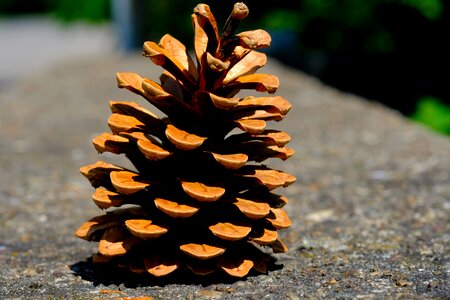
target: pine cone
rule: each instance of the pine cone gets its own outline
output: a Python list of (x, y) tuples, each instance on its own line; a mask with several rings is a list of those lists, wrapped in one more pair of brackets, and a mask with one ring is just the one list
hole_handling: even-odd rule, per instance
[(236, 3), (220, 37), (215, 18), (206, 4), (198, 4), (192, 17), (195, 34), (195, 53), (197, 65), (189, 56), (184, 45), (170, 35), (165, 35), (158, 44), (149, 41), (144, 43), (144, 56), (165, 69), (159, 83), (132, 73), (117, 73), (118, 86), (139, 94), (168, 117), (160, 118), (135, 102), (110, 102), (112, 113), (108, 121), (112, 133), (104, 133), (94, 139), (93, 144), (100, 153), (107, 152), (126, 155), (137, 170), (131, 170), (100, 161), (80, 169), (96, 189), (92, 199), (102, 210), (127, 204), (127, 208), (113, 209), (84, 223), (75, 233), (78, 237), (91, 241), (98, 241), (98, 253), (92, 258), (99, 263), (110, 262), (129, 269), (133, 272), (158, 276), (167, 275), (178, 269), (187, 269), (198, 275), (207, 275), (219, 269), (234, 277), (244, 277), (252, 268), (261, 273), (267, 272), (267, 260), (257, 245), (270, 246), (274, 252), (286, 252), (288, 248), (279, 240), (277, 230), (289, 227), (292, 222), (282, 208), (287, 202), (287, 198), (271, 193), (273, 189), (293, 183), (296, 177), (260, 164), (266, 159), (276, 157), (286, 160), (295, 152), (285, 146), (290, 140), (288, 133), (266, 129), (266, 121), (281, 121), (292, 106), (280, 96), (258, 97), (235, 97), (241, 89), (253, 89), (259, 92), (275, 93), (279, 85), (277, 77), (267, 74), (253, 74), (266, 63), (266, 55), (254, 50), (270, 46), (271, 37), (263, 29), (234, 34), (240, 20), (247, 16), (248, 8), (242, 3)]

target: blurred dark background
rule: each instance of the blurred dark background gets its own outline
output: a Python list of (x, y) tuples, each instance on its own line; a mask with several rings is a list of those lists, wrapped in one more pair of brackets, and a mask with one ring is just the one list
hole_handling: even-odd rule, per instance
[[(267, 52), (290, 66), (296, 67), (339, 89), (360, 95), (380, 102), (442, 133), (450, 135), (450, 89), (448, 72), (450, 68), (450, 1), (446, 0), (295, 0), (287, 1), (247, 0), (251, 13), (249, 18), (242, 23), (241, 30), (263, 28), (271, 33), (273, 40), (272, 46)], [(68, 24), (75, 21), (104, 22), (114, 21), (124, 49), (140, 48), (144, 40), (158, 40), (164, 33), (170, 33), (188, 46), (192, 46), (192, 27), (189, 15), (197, 2), (181, 0), (31, 0), (24, 1), (0, 0), (0, 19), (33, 14), (45, 14)], [(210, 5), (220, 24), (224, 23), (235, 1), (223, 0), (219, 1), (202, 1)]]

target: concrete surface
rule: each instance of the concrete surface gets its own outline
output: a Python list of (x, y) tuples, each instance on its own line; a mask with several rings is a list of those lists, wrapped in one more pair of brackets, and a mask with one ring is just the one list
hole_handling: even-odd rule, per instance
[(150, 296), (156, 299), (297, 299), (305, 297), (326, 298), (450, 298), (450, 141), (411, 124), (397, 113), (354, 96), (338, 92), (301, 73), (286, 68), (273, 61), (263, 71), (279, 75), (282, 86), (278, 93), (291, 101), (293, 109), (279, 126), (289, 132), (293, 138), (290, 146), (297, 150), (297, 155), (286, 162), (273, 161), (272, 165), (297, 175), (300, 181), (283, 192), (291, 199), (286, 208), (294, 223), (293, 227), (281, 232), (291, 250), (288, 254), (276, 256), (278, 267), (267, 275), (253, 276), (241, 281), (231, 282), (219, 277), (198, 281), (182, 274), (168, 280), (150, 280), (93, 267), (88, 258), (95, 252), (95, 245), (74, 237), (73, 232), (84, 221), (100, 212), (90, 200), (93, 189), (79, 173), (77, 168), (100, 159), (89, 140), (107, 129), (108, 100), (134, 100), (134, 96), (115, 87), (114, 73), (120, 71), (133, 71), (156, 80), (160, 70), (136, 52), (131, 55), (106, 55), (68, 61), (48, 70), (36, 71), (0, 95), (0, 167), (0, 293), (0, 299), (66, 298), (71, 299), (113, 298)]
[(353, 96), (337, 92), (304, 75), (272, 62), (265, 70), (279, 76), (282, 84), (279, 94), (290, 100), (294, 107), (284, 122), (278, 125), (293, 135), (292, 147), (296, 148), (298, 155), (284, 163), (273, 161), (275, 166), (299, 176), (299, 182), (284, 191), (291, 199), (287, 209), (295, 225), (283, 234), (290, 248), (289, 254), (278, 256), (277, 267), (268, 274), (234, 282), (216, 276), (200, 282), (182, 274), (168, 280), (150, 280), (92, 267), (89, 258), (95, 251), (95, 245), (76, 239), (72, 233), (82, 222), (100, 212), (91, 201), (92, 188), (78, 172), (79, 166), (95, 161), (99, 158), (90, 143), (90, 138), (107, 129), (108, 99), (131, 100), (137, 98), (115, 87), (114, 73), (118, 71), (134, 71), (151, 78), (157, 78), (159, 70), (137, 53), (128, 56), (114, 54), (114, 40), (109, 26), (95, 27), (84, 24), (67, 27), (45, 18), (0, 20), (0, 168), (0, 265), (0, 298), (59, 298), (80, 299), (150, 296), (156, 299), (210, 299), (235, 298), (296, 299), (305, 297), (352, 298), (446, 298), (450, 297), (450, 161), (450, 141), (410, 124), (396, 113)]
[(6, 19), (0, 19), (0, 91), (5, 89), (23, 76), (30, 74), (34, 74), (46, 68), (54, 66), (61, 62), (76, 59), (113, 52), (115, 43), (112, 34), (112, 29), (110, 25), (106, 24), (93, 26), (85, 23), (77, 23), (69, 25), (57, 22), (49, 18), (41, 16), (33, 17), (21, 17)]

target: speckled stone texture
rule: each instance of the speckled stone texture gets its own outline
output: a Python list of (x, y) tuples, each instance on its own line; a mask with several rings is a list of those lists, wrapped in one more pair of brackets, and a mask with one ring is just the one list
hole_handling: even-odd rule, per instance
[(276, 125), (292, 134), (293, 140), (289, 145), (297, 150), (297, 155), (285, 162), (271, 161), (271, 165), (292, 173), (300, 178), (297, 183), (283, 191), (291, 200), (286, 208), (295, 225), (281, 233), (290, 248), (289, 254), (278, 255), (276, 265), (267, 275), (252, 276), (236, 282), (219, 276), (200, 280), (181, 274), (166, 280), (145, 279), (110, 270), (95, 268), (88, 259), (95, 251), (96, 245), (76, 238), (72, 233), (84, 221), (100, 212), (91, 201), (92, 188), (78, 170), (80, 166), (100, 159), (90, 142), (92, 137), (107, 130), (108, 100), (132, 100), (137, 98), (115, 87), (115, 71), (131, 71), (156, 80), (160, 70), (138, 54), (124, 56), (112, 55), (68, 63), (25, 79), (9, 90), (0, 93), (0, 202), (0, 299), (69, 298), (81, 299), (149, 296), (155, 299), (297, 299), (305, 297), (326, 298), (407, 298), (450, 297), (450, 140), (433, 134), (410, 123), (397, 113), (357, 97), (336, 91), (307, 76), (272, 62), (263, 71), (280, 76), (281, 86), (278, 94), (291, 101), (293, 108), (284, 121)]

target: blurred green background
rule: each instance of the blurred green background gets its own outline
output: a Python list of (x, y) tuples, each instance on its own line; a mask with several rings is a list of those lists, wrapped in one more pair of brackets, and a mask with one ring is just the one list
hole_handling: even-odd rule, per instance
[[(450, 1), (446, 0), (295, 0), (287, 1), (247, 0), (251, 13), (249, 19), (243, 22), (241, 29), (264, 28), (272, 34), (273, 42), (269, 54), (292, 66), (299, 68), (340, 89), (379, 101), (428, 126), (441, 133), (450, 135), (450, 94), (448, 73), (450, 66)], [(63, 22), (85, 21), (94, 22), (109, 22), (112, 18), (112, 5), (110, 0), (29, 0), (25, 2), (13, 0), (0, 0), (0, 18), (8, 18), (30, 14), (46, 14)], [(139, 31), (141, 35), (138, 45), (144, 40), (157, 40), (165, 33), (170, 33), (188, 45), (192, 45), (192, 31), (189, 14), (198, 1), (174, 0), (133, 0), (139, 2), (142, 20)], [(219, 1), (203, 1), (211, 6), (220, 24), (224, 22), (235, 1), (223, 0)]]

